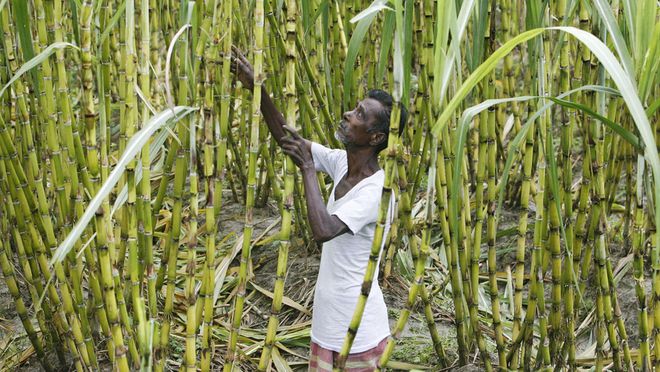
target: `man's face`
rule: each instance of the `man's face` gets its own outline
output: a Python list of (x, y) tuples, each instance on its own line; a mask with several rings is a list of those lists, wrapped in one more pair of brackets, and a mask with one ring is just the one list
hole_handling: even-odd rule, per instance
[(335, 133), (336, 138), (342, 142), (347, 147), (368, 147), (377, 145), (384, 134), (377, 132), (369, 132), (376, 122), (376, 115), (379, 111), (384, 109), (383, 105), (377, 100), (371, 98), (367, 98), (357, 103), (356, 107), (352, 111), (348, 111), (343, 114), (343, 119), (340, 123)]

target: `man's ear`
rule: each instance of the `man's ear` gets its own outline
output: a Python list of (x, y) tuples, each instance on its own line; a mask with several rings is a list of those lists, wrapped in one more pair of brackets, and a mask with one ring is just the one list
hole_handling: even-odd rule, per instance
[(371, 135), (370, 144), (372, 146), (376, 146), (387, 140), (387, 136), (382, 132), (376, 132), (378, 133), (374, 133)]

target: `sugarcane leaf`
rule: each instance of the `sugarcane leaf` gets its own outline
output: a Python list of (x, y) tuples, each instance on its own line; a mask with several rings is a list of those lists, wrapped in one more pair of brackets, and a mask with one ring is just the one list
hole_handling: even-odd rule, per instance
[(387, 6), (388, 0), (375, 0), (367, 8), (363, 10), (355, 16), (348, 22), (352, 23), (356, 23), (368, 17), (376, 14), (380, 11), (384, 9), (393, 10), (391, 7)]
[(0, 2), (0, 11), (1, 13), (3, 9), (6, 4), (7, 0), (3, 0), (1, 1)]
[(484, 42), (484, 37), (489, 14), (488, 9), (489, 5), (489, 1), (485, 0), (477, 0), (475, 16), (473, 20), (473, 34), (471, 47), (467, 53), (467, 63), (469, 71), (473, 71), (483, 59), (485, 45)]
[(404, 32), (403, 5), (401, 0), (395, 0), (395, 32), (393, 58), (393, 82), (392, 95), (395, 102), (400, 102), (403, 95), (404, 81), (405, 77), (404, 76), (403, 55), (404, 47), (403, 43), (404, 41)]
[(0, 91), (0, 96), (2, 96), (7, 89), (18, 79), (27, 72), (38, 66), (46, 60), (51, 55), (58, 49), (62, 49), (67, 47), (71, 47), (75, 49), (79, 49), (78, 47), (70, 43), (64, 42), (56, 42), (50, 45), (37, 55), (21, 66), (7, 83), (3, 87)]
[(361, 18), (353, 32), (348, 47), (344, 68), (344, 78), (343, 82), (344, 100), (344, 106), (348, 107), (352, 106), (351, 95), (353, 84), (353, 77), (354, 65), (365, 35), (376, 16), (378, 14), (374, 12), (369, 14), (365, 17)]
[(407, 106), (409, 102), (411, 81), (412, 61), (413, 30), (413, 15), (414, 11), (413, 6), (414, 1), (406, 1), (404, 5), (404, 12), (403, 39), (402, 72), (403, 76), (402, 85), (403, 92), (401, 100)]
[(635, 73), (632, 60), (624, 39), (616, 19), (613, 14), (610, 4), (603, 0), (594, 0), (594, 4), (608, 32), (612, 38), (615, 48), (621, 60), (624, 69), (630, 78), (630, 79), (634, 79)]
[(165, 74), (165, 87), (167, 102), (170, 107), (174, 107), (174, 101), (173, 96), (171, 90), (171, 77), (170, 79), (171, 70), (170, 66), (174, 47), (178, 39), (191, 25), (188, 22), (179, 29), (172, 39), (169, 45), (167, 52)]
[(599, 114), (588, 106), (575, 102), (553, 97), (546, 97), (546, 99), (550, 100), (567, 108), (571, 108), (579, 110), (600, 121), (619, 135), (626, 141), (633, 146), (636, 150), (641, 151), (643, 148), (638, 137), (634, 134), (608, 118)]
[[(158, 155), (160, 153), (164, 151), (163, 145), (171, 133), (169, 130), (164, 130), (155, 135), (150, 144), (149, 151), (150, 155), (149, 156), (150, 159), (155, 159)], [(111, 216), (126, 202), (128, 194), (128, 186), (129, 185), (125, 184), (117, 196), (111, 210)], [(135, 172), (136, 184), (139, 183), (142, 177), (142, 167), (136, 167)], [(170, 129), (166, 127), (165, 129)]]
[(652, 117), (660, 108), (660, 97), (654, 101), (646, 110), (646, 114), (648, 117)]
[(288, 364), (285, 358), (283, 358), (279, 352), (278, 347), (277, 349), (276, 347), (272, 349), (272, 355), (271, 355), (274, 366), (275, 364), (275, 369), (279, 372), (291, 372), (293, 371), (289, 365)]
[(534, 29), (523, 33), (513, 38), (504, 44), (499, 48), (485, 61), (474, 70), (468, 77), (456, 92), (451, 100), (447, 105), (432, 127), (432, 131), (435, 135), (439, 135), (441, 131), (448, 122), (450, 118), (466, 96), (478, 83), (494, 69), (499, 61), (510, 52), (519, 44), (531, 39), (542, 33), (544, 29)]
[[(28, 1), (22, 0), (12, 0), (12, 14), (14, 18), (14, 26), (17, 30), (19, 40), (20, 50), (23, 56), (23, 60), (26, 61), (33, 59), (35, 55), (32, 40), (31, 32), (30, 28), (31, 20), (28, 7)], [(39, 91), (39, 80), (36, 71), (31, 71), (30, 73), (35, 91)]]
[(319, 5), (316, 11), (312, 17), (307, 21), (303, 22), (305, 25), (305, 35), (306, 33), (307, 35), (314, 25), (321, 14), (325, 14), (328, 10), (329, 4), (328, 0), (323, 0)]
[(105, 40), (108, 36), (121, 17), (121, 16), (125, 14), (126, 0), (123, 0), (117, 9), (115, 13), (107, 24), (105, 29), (99, 38), (97, 42), (98, 46), (102, 45)]
[(308, 31), (311, 27), (311, 17), (310, 0), (302, 0), (301, 3), (301, 7), (300, 5), (302, 16), (302, 20), (303, 28)]
[(55, 251), (50, 261), (51, 265), (62, 262), (74, 244), (80, 237), (90, 221), (100, 207), (104, 199), (108, 197), (124, 173), (128, 163), (133, 160), (147, 142), (157, 130), (164, 126), (172, 124), (176, 122), (197, 109), (184, 106), (178, 106), (171, 109), (164, 110), (151, 118), (126, 144), (126, 148), (109, 176), (89, 203), (83, 214), (64, 240)]
[(642, 61), (643, 57), (646, 53), (653, 34), (653, 30), (656, 23), (656, 16), (659, 7), (656, 0), (639, 0), (635, 2), (636, 4), (636, 14), (634, 20), (635, 35), (634, 42), (634, 53), (636, 61)]
[(622, 0), (623, 6), (623, 18), (625, 22), (625, 29), (628, 41), (628, 45), (633, 46), (633, 54), (635, 54), (635, 24), (633, 20), (634, 16), (632, 15), (636, 13), (636, 4), (637, 0)]
[(386, 12), (384, 18), (383, 26), (382, 30), (379, 57), (376, 72), (376, 82), (382, 82), (384, 78), (385, 72), (388, 62), (388, 60), (394, 34), (395, 16), (393, 12)]
[(441, 79), (439, 85), (434, 85), (434, 90), (439, 93), (435, 95), (436, 99), (443, 101), (447, 90), (452, 70), (455, 66), (459, 78), (458, 81), (461, 81), (461, 51), (460, 44), (467, 29), (469, 18), (474, 9), (475, 0), (467, 0), (462, 3), (461, 8), (457, 17), (453, 15), (454, 10), (452, 5), (450, 16), (447, 22), (450, 26), (449, 29), (451, 32), (452, 40), (448, 50), (446, 61), (443, 62), (440, 75)]
[[(287, 296), (282, 296), (282, 303), (303, 313), (304, 314), (311, 316), (310, 310), (306, 308), (302, 305), (296, 302)], [(259, 292), (268, 297), (272, 299), (274, 298), (273, 292), (269, 291), (253, 282), (248, 283), (255, 289)]]
[(656, 80), (660, 77), (658, 73), (660, 69), (660, 21), (655, 25), (654, 34), (644, 56), (640, 71), (638, 75), (639, 89), (639, 95), (642, 101), (646, 101), (651, 91), (656, 85)]
[(81, 9), (82, 5), (79, 0), (70, 0), (70, 5), (71, 19), (73, 26), (74, 39), (77, 44), (80, 45), (80, 34), (79, 29), (80, 23), (78, 13), (79, 9)]

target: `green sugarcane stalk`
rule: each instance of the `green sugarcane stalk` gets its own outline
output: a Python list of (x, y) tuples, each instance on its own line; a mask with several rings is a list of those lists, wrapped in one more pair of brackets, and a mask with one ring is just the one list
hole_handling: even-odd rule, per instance
[[(585, 157), (583, 161), (583, 181), (581, 185), (580, 196), (580, 200), (578, 206), (578, 215), (576, 221), (576, 238), (574, 254), (581, 254), (582, 258), (580, 274), (580, 293), (584, 293), (585, 285), (583, 280), (587, 278), (588, 274), (588, 267), (591, 263), (592, 247), (586, 243), (589, 239), (589, 235), (594, 229), (587, 227), (587, 205), (590, 187), (593, 177), (591, 166), (594, 156), (593, 151), (585, 151)], [(581, 60), (580, 69), (575, 68), (577, 76), (573, 78), (581, 78), (582, 86), (591, 83), (592, 67), (591, 51), (587, 48), (580, 48), (580, 54)], [(581, 0), (579, 6), (579, 19), (580, 29), (588, 32), (592, 32), (590, 19), (586, 2)], [(587, 91), (582, 94), (581, 101), (592, 108), (594, 104), (594, 93)], [(588, 139), (590, 133), (589, 129), (590, 118), (583, 114), (581, 122)], [(585, 149), (590, 148), (585, 137)], [(586, 245), (584, 254), (582, 252), (582, 245)]]
[[(561, 349), (567, 349), (568, 359), (568, 368), (572, 370), (576, 369), (576, 350), (574, 329), (575, 329), (574, 307), (575, 299), (574, 281), (577, 277), (575, 270), (574, 243), (573, 201), (571, 187), (572, 189), (573, 175), (571, 149), (573, 139), (574, 115), (569, 116), (568, 109), (560, 107), (560, 117), (561, 135), (560, 139), (561, 153), (558, 164), (561, 173), (562, 191), (561, 201), (564, 209), (563, 215), (564, 221), (565, 244), (568, 255), (563, 261), (562, 276), (562, 284), (565, 295), (563, 316), (564, 320), (564, 328), (568, 330), (566, 334), (567, 338)], [(566, 92), (571, 88), (569, 53), (570, 45), (569, 41), (564, 41), (560, 47), (559, 68), (560, 81), (558, 86), (560, 92)], [(563, 24), (566, 11), (566, 0), (561, 0), (557, 5), (558, 24)]]
[[(80, 323), (75, 313), (71, 291), (66, 279), (61, 263), (54, 266), (57, 279), (63, 284), (60, 288), (62, 295), (61, 299), (54, 286), (48, 287), (48, 294), (55, 307), (59, 324), (63, 332), (68, 329), (65, 334), (68, 341), (68, 347), (73, 351), (75, 356), (74, 361), (77, 369), (82, 370), (83, 366), (90, 365), (90, 359), (84, 342)], [(31, 243), (36, 248), (38, 265), (47, 283), (52, 276), (47, 261), (47, 252), (44, 245), (51, 247), (56, 246), (54, 229), (49, 216), (48, 219), (39, 219), (40, 226), (43, 232), (43, 238), (45, 245), (41, 243), (37, 231), (31, 232), (32, 240), (25, 249), (32, 252)], [(65, 199), (66, 191), (66, 185), (59, 183), (58, 194), (60, 205), (59, 211), (61, 217), (69, 219)], [(39, 207), (42, 211), (41, 216), (47, 216), (45, 197), (39, 182), (37, 191), (39, 199)], [(10, 34), (6, 27), (8, 26), (7, 12), (6, 8), (2, 13), (5, 36)], [(19, 171), (18, 175), (20, 179), (25, 179), (26, 175), (20, 164), (15, 163), (14, 170)], [(27, 147), (32, 149), (32, 132), (25, 133)], [(10, 66), (15, 72), (17, 59), (9, 58)], [(36, 164), (36, 159), (33, 151), (29, 150), (32, 155), (29, 159), (32, 165)], [(9, 41), (5, 37), (5, 49), (11, 49), (12, 47)], [(31, 217), (24, 217), (30, 229), (34, 229), (30, 221)], [(49, 144), (52, 148), (57, 147), (57, 139), (53, 139)], [(35, 172), (28, 171), (26, 176), (35, 177)], [(29, 130), (29, 119), (25, 117), (24, 122)], [(33, 205), (35, 201), (30, 197), (26, 202)], [(35, 213), (37, 207), (24, 206), (27, 210), (34, 209)], [(51, 122), (50, 130), (54, 132), (54, 122)], [(21, 186), (20, 193), (24, 193), (26, 186)], [(27, 107), (20, 111), (27, 115)], [(32, 272), (38, 272), (35, 264)], [(31, 184), (35, 185), (35, 180), (31, 180)], [(8, 152), (16, 152), (13, 148)], [(57, 165), (52, 170), (56, 171)], [(28, 191), (29, 196), (33, 191)], [(5, 142), (6, 147), (9, 142)]]
[[(178, 147), (176, 158), (174, 179), (172, 221), (171, 230), (165, 248), (168, 252), (166, 273), (167, 283), (164, 310), (164, 320), (160, 329), (160, 347), (156, 352), (157, 362), (155, 369), (159, 371), (164, 371), (168, 348), (171, 326), (177, 264), (177, 257), (180, 244), (184, 190), (185, 183), (190, 149), (190, 135), (188, 127), (188, 120), (184, 118), (177, 123), (177, 136), (180, 140), (182, 145)], [(179, 41), (183, 44), (179, 51), (180, 65), (178, 102), (185, 102), (188, 97), (188, 89), (186, 69), (189, 63), (187, 59), (187, 39), (183, 38)]]
[[(638, 183), (635, 196), (635, 217), (633, 221), (632, 238), (633, 258), (633, 274), (635, 281), (635, 290), (637, 298), (638, 308), (638, 320), (639, 348), (640, 354), (638, 358), (638, 368), (643, 371), (648, 371), (652, 368), (651, 359), (648, 328), (649, 324), (645, 283), (643, 254), (644, 250), (645, 224), (645, 215), (643, 205), (643, 190), (642, 185)], [(639, 162), (638, 172), (643, 173), (643, 163)], [(638, 182), (641, 181), (641, 177), (637, 176)]]
[(486, 237), (488, 248), (488, 254), (487, 265), (489, 280), (489, 288), (491, 304), (491, 312), (493, 319), (493, 329), (495, 333), (495, 339), (498, 355), (499, 367), (506, 366), (506, 348), (504, 339), (500, 309), (498, 285), (496, 276), (497, 272), (497, 260), (496, 237), (497, 220), (495, 215), (496, 209), (496, 184), (497, 162), (497, 149), (496, 134), (497, 126), (496, 117), (493, 112), (489, 112), (486, 131), (487, 143), (487, 153), (484, 157), (484, 162), (486, 162), (487, 174), (487, 187), (486, 196), (487, 220)]
[[(522, 298), (524, 267), (526, 244), (526, 239), (528, 220), (528, 213), (532, 171), (532, 163), (534, 155), (534, 124), (532, 124), (526, 136), (525, 145), (523, 152), (523, 167), (522, 165), (523, 178), (520, 190), (520, 206), (516, 255), (516, 259), (514, 275), (514, 306), (512, 338), (516, 340), (521, 331), (522, 311)], [(518, 357), (515, 353), (512, 361), (509, 368), (518, 369)]]
[[(81, 45), (81, 71), (83, 76), (82, 83), (82, 111), (85, 126), (84, 129), (86, 154), (83, 154), (81, 149), (78, 160), (79, 167), (85, 167), (83, 179), (89, 179), (84, 183), (89, 193), (95, 194), (98, 186), (99, 164), (99, 154), (97, 142), (97, 135), (96, 126), (98, 118), (94, 95), (94, 82), (95, 78), (93, 69), (92, 38), (91, 26), (93, 15), (92, 3), (88, 1), (84, 1), (81, 8), (81, 25), (80, 29)], [(76, 197), (81, 196), (82, 192), (78, 190)], [(42, 0), (37, 0), (40, 4)]]
[[(30, 293), (30, 297), (35, 306), (35, 315), (41, 331), (44, 336), (44, 342), (47, 348), (55, 347), (61, 363), (64, 361), (64, 354), (60, 344), (54, 344), (53, 339), (58, 339), (57, 331), (47, 324), (44, 317), (47, 315), (52, 319), (52, 314), (47, 303), (39, 304), (39, 293), (43, 292), (40, 281), (35, 281), (32, 274), (31, 263), (35, 261), (33, 255), (28, 256), (23, 246), (21, 234), (16, 227), (10, 232), (8, 228), (9, 220), (16, 221), (16, 216), (11, 188), (9, 188), (8, 183), (6, 179), (7, 171), (5, 164), (6, 158), (1, 150), (0, 153), (2, 160), (0, 163), (0, 185), (5, 197), (4, 205), (6, 212), (2, 213), (3, 231), (6, 231), (8, 236), (13, 236), (15, 247), (15, 251), (20, 266), (23, 271), (21, 274), (25, 279)], [(23, 316), (20, 302), (14, 301), (21, 321)], [(31, 322), (25, 330), (32, 342), (30, 327), (33, 327)], [(10, 273), (4, 274), (10, 291), (12, 286), (9, 283)], [(37, 352), (40, 349), (33, 343)], [(13, 269), (10, 265), (11, 273), (13, 277)], [(28, 320), (26, 311), (25, 316), (27, 321)], [(19, 224), (11, 223), (15, 226)], [(37, 338), (37, 343), (41, 344)], [(22, 303), (22, 297), (19, 297)]]
[[(550, 118), (547, 114), (541, 116), (538, 121), (537, 143), (537, 150), (538, 156), (536, 174), (537, 172), (537, 185), (535, 199), (536, 209), (534, 229), (534, 248), (541, 257), (539, 264), (540, 275), (543, 276), (547, 269), (548, 262), (547, 258), (549, 254), (544, 243), (547, 234), (549, 215), (553, 204), (548, 201), (553, 193), (545, 191), (549, 184), (550, 180), (546, 178), (546, 168), (548, 164), (546, 154), (549, 150), (547, 144), (548, 132), (550, 124)], [(547, 367), (551, 362), (551, 355), (554, 355), (556, 342), (555, 335), (559, 332), (558, 323), (553, 315), (558, 314), (559, 304), (551, 310), (550, 323), (546, 314), (545, 298), (543, 289), (544, 285), (543, 280), (537, 280), (538, 292), (537, 308), (540, 333), (539, 348), (536, 366)], [(539, 42), (534, 47), (540, 60), (538, 66), (538, 75), (531, 80), (538, 84), (539, 94), (543, 95), (549, 91), (547, 77), (548, 64), (546, 63), (547, 41), (544, 34), (543, 42)], [(555, 304), (557, 290), (561, 294), (560, 276), (553, 270), (553, 296), (550, 303)], [(559, 257), (553, 255), (553, 269), (561, 269)], [(526, 352), (531, 352), (531, 336), (527, 340), (528, 345)], [(531, 103), (529, 108), (533, 110), (537, 104)], [(525, 362), (529, 362), (529, 358), (525, 358)], [(544, 340), (549, 339), (549, 344)], [(533, 54), (531, 58), (535, 58)]]
[[(421, 245), (415, 238), (411, 239), (410, 244), (411, 251), (415, 265), (415, 276), (412, 284), (409, 289), (408, 297), (405, 305), (400, 314), (394, 329), (385, 349), (377, 366), (385, 366), (390, 358), (396, 342), (400, 338), (409, 316), (415, 303), (418, 290), (422, 299), (426, 298), (425, 305), (428, 303), (428, 295), (423, 282), (423, 278), (426, 262), (429, 252), (431, 234), (430, 229), (432, 225), (434, 213), (433, 212), (435, 196), (435, 182), (428, 182), (427, 185), (425, 215), (425, 221), (422, 232)], [(429, 178), (434, 180), (436, 175), (437, 151), (432, 151), (430, 161)], [(438, 343), (441, 346), (437, 349), (439, 359), (441, 364), (445, 364), (443, 347)], [(435, 323), (431, 315), (430, 320), (427, 315), (427, 322), (430, 331), (435, 330)], [(432, 148), (437, 148), (437, 138), (432, 136), (431, 144)], [(407, 224), (413, 225), (410, 221), (409, 214), (406, 214)], [(418, 243), (421, 247), (416, 247)]]
[[(54, 317), (47, 299), (39, 307), (39, 301), (44, 290), (41, 282), (37, 277), (33, 277), (33, 273), (38, 276), (39, 272), (36, 264), (36, 260), (29, 244), (27, 246), (23, 244), (24, 240), (28, 239), (24, 220), (22, 215), (20, 203), (16, 198), (17, 196), (16, 189), (12, 184), (10, 171), (12, 164), (6, 164), (8, 157), (1, 140), (0, 143), (0, 154), (4, 160), (0, 164), (0, 168), (5, 182), (0, 182), (3, 193), (7, 199), (7, 203), (5, 204), (6, 212), (13, 227), (8, 233), (14, 241), (16, 254), (24, 276), (29, 288), (32, 301), (36, 304), (35, 307), (36, 316), (41, 330), (49, 347), (55, 347), (61, 365), (65, 363), (64, 350), (64, 346), (60, 340), (59, 327), (60, 325), (59, 318)], [(4, 126), (0, 128), (0, 132), (6, 132)], [(46, 319), (50, 321), (46, 325)]]
[(435, 202), (438, 204), (438, 213), (440, 217), (444, 244), (452, 290), (452, 296), (455, 308), (455, 324), (457, 335), (458, 353), (459, 364), (465, 364), (468, 351), (465, 318), (465, 310), (463, 301), (462, 286), (462, 278), (458, 266), (458, 252), (454, 248), (453, 241), (459, 238), (450, 234), (449, 214), (449, 201), (451, 196), (448, 187), (448, 179), (451, 174), (451, 168), (450, 139), (447, 126), (445, 127), (440, 138), (442, 139), (439, 151), (442, 151), (443, 157), (438, 159), (437, 165), (438, 175), (436, 178), (436, 188), (439, 192)]
[[(288, 251), (291, 244), (290, 240), (292, 219), (294, 178), (295, 166), (289, 157), (285, 157), (284, 162), (285, 171), (282, 214), (278, 260), (275, 283), (273, 293), (273, 298), (266, 336), (258, 367), (260, 371), (265, 371), (270, 363), (272, 349), (274, 344), (279, 323), (278, 316), (281, 310), (285, 276), (287, 267)], [(298, 14), (295, 0), (288, 0), (286, 4), (286, 46), (285, 50), (286, 56), (286, 82), (285, 87), (286, 105), (286, 124), (295, 128), (297, 106), (296, 91), (296, 71), (295, 67), (296, 49), (295, 43), (296, 29), (296, 19)]]
[[(226, 160), (227, 144), (226, 140), (230, 121), (229, 110), (230, 98), (229, 94), (230, 88), (229, 68), (231, 63), (232, 21), (231, 17), (233, 1), (225, 1), (221, 11), (216, 7), (216, 20), (220, 12), (220, 21), (214, 24), (213, 30), (214, 34), (213, 46), (209, 60), (214, 62), (218, 49), (217, 45), (223, 36), (222, 43), (223, 60), (219, 72), (213, 66), (209, 66), (209, 84), (214, 87), (213, 80), (216, 73), (221, 73), (219, 124), (212, 120), (214, 95), (209, 86), (206, 92), (205, 103), (208, 108), (208, 117), (205, 123), (205, 136), (207, 145), (204, 150), (205, 162), (205, 176), (207, 180), (207, 186), (206, 190), (207, 198), (206, 215), (208, 236), (206, 242), (206, 262), (203, 275), (203, 286), (201, 292), (200, 303), (203, 307), (204, 324), (202, 335), (201, 367), (203, 371), (209, 371), (213, 349), (211, 336), (214, 316), (213, 303), (215, 264), (215, 238), (217, 229), (215, 218), (219, 213), (222, 197), (222, 182)], [(219, 148), (215, 154), (215, 170), (213, 166), (213, 149), (209, 146), (215, 142)], [(198, 322), (202, 321), (201, 315), (198, 311)]]
[(254, 10), (254, 47), (253, 51), (254, 57), (254, 85), (251, 111), (250, 140), (246, 195), (245, 216), (245, 223), (243, 233), (243, 240), (238, 278), (238, 290), (235, 298), (234, 311), (232, 318), (232, 325), (223, 372), (231, 371), (236, 361), (236, 351), (238, 335), (241, 325), (247, 280), (247, 267), (250, 260), (251, 239), (253, 230), (253, 212), (256, 184), (256, 166), (257, 160), (260, 119), (261, 96), (262, 88), (265, 77), (263, 72), (264, 34), (264, 0), (256, 0)]
[(110, 249), (114, 249), (114, 246), (110, 245), (108, 239), (108, 231), (110, 227), (107, 225), (106, 210), (103, 208), (97, 212), (96, 219), (96, 244), (101, 276), (101, 280), (104, 293), (105, 308), (107, 312), (108, 321), (111, 328), (114, 350), (108, 350), (115, 353), (115, 362), (119, 371), (129, 371), (128, 363), (126, 355), (127, 350), (124, 345), (123, 334), (120, 323), (118, 306), (115, 291), (115, 284), (112, 275), (112, 267), (110, 259)]
[[(11, 265), (6, 253), (6, 248), (0, 240), (0, 264), (7, 287), (13, 299), (16, 310), (29, 339), (35, 350), (40, 363), (47, 372), (53, 370), (46, 359), (43, 346), (30, 321), (26, 306), (21, 296), (14, 273), (14, 270)], [(2, 224), (3, 231), (7, 231), (7, 217), (2, 213), (0, 213), (0, 220)]]
[[(609, 343), (613, 354), (613, 358), (614, 368), (618, 370), (622, 369), (622, 362), (620, 352), (619, 341), (615, 330), (614, 307), (613, 305), (616, 301), (612, 298), (610, 290), (610, 283), (607, 266), (607, 257), (609, 257), (605, 243), (605, 234), (608, 226), (607, 219), (605, 181), (604, 160), (605, 162), (603, 129), (601, 123), (593, 121), (589, 129), (591, 132), (590, 140), (591, 150), (594, 155), (593, 158), (592, 169), (594, 182), (592, 192), (594, 196), (592, 208), (593, 219), (598, 221), (595, 230), (595, 259), (594, 263), (597, 265), (597, 276), (601, 289), (605, 322), (608, 334)], [(598, 95), (598, 105), (600, 111), (604, 110), (604, 96)], [(603, 81), (602, 74), (599, 80)]]
[(196, 255), (198, 215), (198, 189), (197, 158), (196, 147), (194, 142), (196, 139), (196, 124), (193, 118), (190, 127), (190, 163), (189, 168), (190, 198), (189, 202), (190, 208), (190, 214), (189, 229), (187, 247), (187, 255), (185, 293), (187, 309), (186, 316), (186, 335), (185, 368), (188, 371), (196, 371), (196, 335), (197, 331), (196, 310), (195, 305), (196, 301), (195, 288)]

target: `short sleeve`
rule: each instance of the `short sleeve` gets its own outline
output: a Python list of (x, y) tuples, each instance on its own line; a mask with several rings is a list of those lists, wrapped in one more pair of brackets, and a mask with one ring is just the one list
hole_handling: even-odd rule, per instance
[(330, 149), (318, 143), (312, 142), (311, 149), (313, 159), (316, 170), (324, 172), (330, 175), (333, 180), (335, 179), (339, 170), (342, 165), (345, 165), (346, 160), (345, 159), (346, 155), (344, 150)]
[(353, 235), (357, 234), (363, 228), (368, 225), (377, 221), (379, 206), (381, 200), (382, 186), (374, 183), (363, 186), (357, 190), (350, 200), (347, 200), (338, 207), (332, 214), (337, 216), (349, 228)]

